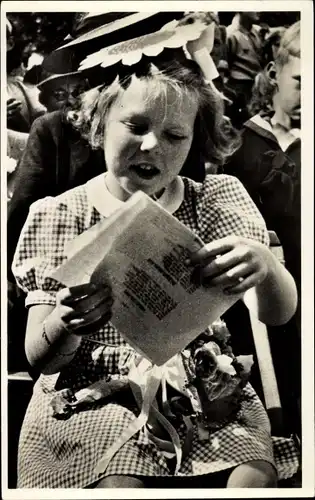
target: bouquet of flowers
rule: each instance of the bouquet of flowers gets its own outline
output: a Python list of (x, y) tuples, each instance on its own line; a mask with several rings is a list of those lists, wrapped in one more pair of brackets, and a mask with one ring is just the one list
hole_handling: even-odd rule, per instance
[(183, 361), (187, 376), (187, 389), (192, 395), (191, 399), (200, 403), (195, 406), (197, 416), (208, 429), (215, 428), (226, 423), (239, 409), (242, 398), (242, 390), (248, 381), (250, 376), (253, 359), (253, 355), (234, 356), (229, 342), (230, 335), (224, 322), (220, 320), (211, 327), (210, 336), (204, 335), (191, 344), (183, 357)]

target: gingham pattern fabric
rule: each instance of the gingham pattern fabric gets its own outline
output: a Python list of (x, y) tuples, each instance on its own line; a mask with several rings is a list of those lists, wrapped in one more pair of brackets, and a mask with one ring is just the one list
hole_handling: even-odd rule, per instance
[(293, 437), (272, 436), (275, 462), (279, 479), (287, 479), (292, 477), (296, 473), (299, 468), (301, 464), (301, 453), (300, 446)]
[[(66, 487), (79, 488), (86, 487), (105, 475), (116, 474), (147, 475), (172, 475), (172, 468), (158, 448), (150, 442), (143, 431), (130, 440), (114, 457), (105, 473), (98, 476), (93, 472), (94, 467), (107, 449), (136, 416), (134, 407), (127, 402), (110, 402), (73, 415), (67, 420), (57, 420), (53, 418), (50, 402), (56, 391), (69, 386), (76, 390), (85, 387), (107, 374), (127, 375), (129, 362), (135, 354), (115, 328), (109, 324), (94, 334), (93, 338), (111, 345), (103, 347), (84, 339), (75, 357), (60, 374), (41, 376), (35, 384), (34, 393), (26, 414), (20, 437), (18, 465), (18, 488), (30, 487), (47, 488)], [(85, 186), (81, 186), (54, 198), (47, 198), (34, 204), (22, 232), (13, 264), (13, 271), (20, 286), (28, 292), (27, 305), (44, 303), (54, 305), (58, 284), (49, 278), (51, 271), (66, 259), (67, 243), (103, 218), (88, 201)], [(184, 178), (185, 197), (175, 216), (194, 231), (206, 242), (231, 234), (242, 235), (268, 244), (268, 234), (259, 212), (237, 179), (224, 175), (216, 176), (210, 175), (202, 185)], [(261, 402), (248, 384), (244, 390), (244, 400), (237, 416), (230, 424), (214, 432), (207, 441), (200, 441), (195, 428), (191, 451), (182, 463), (179, 475), (200, 475), (226, 469), (251, 460), (262, 459), (274, 464), (273, 450), (269, 421)], [(184, 439), (184, 429), (178, 428), (179, 435)]]

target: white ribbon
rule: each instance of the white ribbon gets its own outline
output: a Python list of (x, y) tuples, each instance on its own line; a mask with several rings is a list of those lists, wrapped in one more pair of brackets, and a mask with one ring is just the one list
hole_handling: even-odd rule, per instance
[(215, 28), (215, 24), (213, 21), (201, 34), (197, 40), (189, 41), (186, 46), (187, 50), (194, 61), (198, 64), (201, 69), (205, 79), (210, 82), (219, 76), (217, 69), (211, 56), (211, 52), (213, 48), (214, 40)]
[(138, 366), (134, 365), (131, 369), (128, 377), (130, 386), (132, 390), (137, 403), (141, 410), (139, 415), (123, 432), (120, 437), (105, 453), (96, 466), (95, 471), (97, 474), (104, 473), (114, 455), (138, 432), (147, 424), (149, 416), (155, 417), (158, 422), (163, 426), (171, 437), (172, 443), (159, 439), (149, 433), (148, 434), (156, 444), (161, 445), (165, 450), (164, 455), (170, 457), (176, 455), (176, 462), (175, 475), (178, 474), (182, 458), (182, 453), (180, 439), (175, 429), (170, 423), (158, 410), (154, 403), (157, 391), (163, 379), (165, 380), (164, 370), (164, 366), (153, 365), (143, 357)]

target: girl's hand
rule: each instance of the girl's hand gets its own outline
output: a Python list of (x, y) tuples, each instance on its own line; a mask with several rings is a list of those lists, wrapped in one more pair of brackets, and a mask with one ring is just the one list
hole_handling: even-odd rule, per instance
[(102, 286), (89, 283), (81, 285), (62, 289), (57, 293), (56, 300), (57, 298), (55, 312), (60, 319), (64, 327), (69, 331), (78, 335), (90, 334), (96, 331), (107, 323), (111, 319), (113, 301), (111, 288), (108, 286)]
[(237, 294), (246, 292), (249, 289), (262, 283), (265, 279), (269, 271), (270, 253), (269, 248), (259, 242), (248, 238), (231, 235), (207, 244), (197, 252), (192, 255), (190, 259), (191, 265), (195, 266), (193, 277), (194, 281), (201, 284), (206, 287), (215, 286), (219, 286), (223, 287), (224, 291), (229, 294)]

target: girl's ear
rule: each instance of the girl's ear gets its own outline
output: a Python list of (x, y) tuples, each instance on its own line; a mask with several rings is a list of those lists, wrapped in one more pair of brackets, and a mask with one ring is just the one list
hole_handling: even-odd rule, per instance
[(275, 84), (276, 84), (277, 80), (277, 75), (276, 66), (274, 61), (272, 61), (268, 63), (265, 69), (265, 73), (270, 83)]

